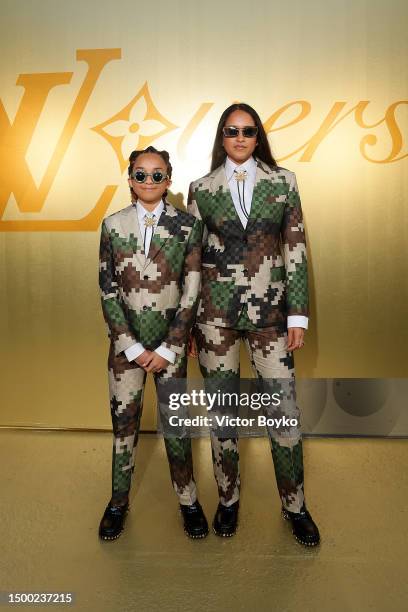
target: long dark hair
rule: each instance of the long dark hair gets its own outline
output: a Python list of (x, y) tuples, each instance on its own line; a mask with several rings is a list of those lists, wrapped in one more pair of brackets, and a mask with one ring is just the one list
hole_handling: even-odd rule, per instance
[(278, 166), (272, 154), (267, 135), (257, 112), (250, 106), (244, 103), (235, 103), (225, 109), (221, 116), (218, 124), (212, 152), (211, 171), (223, 164), (227, 156), (223, 145), (223, 135), (222, 130), (225, 125), (227, 119), (232, 112), (239, 110), (246, 112), (254, 119), (255, 124), (258, 128), (257, 141), (257, 146), (255, 151), (256, 157), (269, 166)]
[[(162, 158), (166, 165), (166, 170), (168, 178), (170, 179), (172, 175), (172, 166), (170, 162), (169, 154), (166, 150), (158, 151), (154, 146), (149, 146), (143, 150), (136, 150), (132, 151), (129, 158), (128, 175), (130, 177), (133, 170), (134, 165), (137, 158), (141, 155), (150, 153), (159, 155)], [(132, 188), (130, 188), (132, 198), (133, 202), (137, 200), (137, 196)], [(163, 195), (164, 200), (167, 196), (168, 192), (166, 190)]]

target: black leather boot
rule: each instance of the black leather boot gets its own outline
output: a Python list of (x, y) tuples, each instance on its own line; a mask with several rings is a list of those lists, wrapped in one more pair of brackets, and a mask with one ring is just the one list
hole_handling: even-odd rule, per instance
[(282, 515), (284, 519), (290, 521), (292, 526), (292, 533), (298, 542), (306, 546), (315, 546), (319, 544), (320, 540), (320, 536), (319, 531), (310, 514), (304, 504), (299, 513), (290, 512), (282, 507)]
[(112, 506), (110, 501), (106, 508), (99, 527), (99, 535), (102, 540), (113, 540), (118, 538), (121, 534), (124, 528), (124, 523), (126, 515), (129, 509), (129, 502), (122, 506)]
[(180, 511), (183, 517), (184, 523), (184, 531), (191, 539), (205, 538), (208, 534), (208, 524), (200, 503), (196, 500), (195, 504), (187, 505), (180, 504)]
[(229, 506), (225, 506), (219, 502), (213, 521), (213, 529), (215, 534), (221, 537), (231, 537), (236, 533), (238, 521), (239, 500)]

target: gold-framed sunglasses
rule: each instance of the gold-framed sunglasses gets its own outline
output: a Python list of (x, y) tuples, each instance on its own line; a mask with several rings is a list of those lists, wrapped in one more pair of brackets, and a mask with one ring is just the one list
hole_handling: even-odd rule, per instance
[(257, 136), (258, 132), (258, 126), (246, 126), (242, 128), (239, 128), (235, 126), (226, 126), (222, 129), (224, 137), (228, 138), (232, 138), (236, 137), (241, 133), (243, 137), (248, 138), (253, 138)]
[(168, 175), (159, 170), (157, 170), (151, 173), (148, 173), (143, 170), (136, 170), (131, 174), (131, 178), (138, 183), (145, 183), (149, 175), (151, 178), (153, 183), (158, 184), (162, 183), (164, 181), (168, 178)]

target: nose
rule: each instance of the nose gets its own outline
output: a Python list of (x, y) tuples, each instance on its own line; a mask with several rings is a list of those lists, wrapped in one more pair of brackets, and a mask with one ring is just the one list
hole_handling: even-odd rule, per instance
[(146, 178), (146, 181), (144, 182), (148, 183), (153, 184), (153, 181), (151, 176), (149, 174)]

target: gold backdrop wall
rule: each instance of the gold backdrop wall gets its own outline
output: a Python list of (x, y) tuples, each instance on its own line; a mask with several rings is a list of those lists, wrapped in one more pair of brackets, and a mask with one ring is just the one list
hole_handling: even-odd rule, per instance
[[(129, 204), (125, 160), (132, 149), (150, 144), (170, 150), (174, 171), (171, 201), (183, 206), (189, 182), (207, 172), (213, 136), (220, 112), (235, 100), (247, 101), (258, 110), (268, 130), (274, 154), (281, 165), (297, 173), (304, 212), (310, 257), (311, 319), (305, 348), (296, 358), (299, 377), (407, 377), (407, 218), (405, 198), (407, 191), (407, 108), (408, 4), (403, 1), (322, 1), (284, 3), (262, 0), (249, 4), (243, 0), (217, 1), (130, 2), (39, 0), (1, 0), (0, 141), (1, 424), (82, 427), (110, 427), (106, 377), (107, 339), (99, 303), (97, 279), (99, 230), (102, 217)], [(142, 426), (150, 430), (156, 426), (150, 384)], [(190, 374), (198, 375), (196, 363), (190, 363)]]

